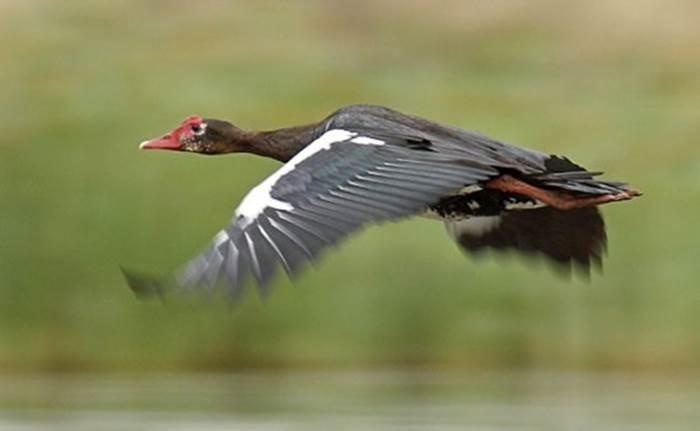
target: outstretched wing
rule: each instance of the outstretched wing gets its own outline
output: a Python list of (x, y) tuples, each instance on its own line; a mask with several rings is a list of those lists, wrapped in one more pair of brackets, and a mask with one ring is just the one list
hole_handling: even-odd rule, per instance
[[(180, 286), (214, 285), (224, 282), (233, 296), (238, 295), (245, 282), (252, 276), (263, 291), (279, 267), (292, 277), (307, 263), (316, 259), (322, 251), (368, 223), (392, 220), (414, 215), (443, 196), (467, 185), (483, 181), (498, 174), (492, 167), (468, 160), (443, 155), (430, 150), (430, 143), (420, 139), (392, 136), (377, 131), (332, 129), (328, 131), (301, 151), (278, 170), (249, 192), (237, 209), (232, 224), (219, 232), (208, 249), (191, 261), (177, 277)], [(144, 291), (137, 278), (129, 279), (134, 290)]]

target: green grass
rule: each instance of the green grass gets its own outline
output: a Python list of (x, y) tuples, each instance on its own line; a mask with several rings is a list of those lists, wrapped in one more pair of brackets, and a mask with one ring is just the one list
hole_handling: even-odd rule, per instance
[[(250, 2), (227, 5), (217, 2), (17, 2), (0, 5), (1, 68), (0, 121), (0, 370), (202, 369), (247, 366), (353, 366), (392, 363), (468, 367), (660, 368), (697, 366), (700, 358), (700, 305), (697, 216), (700, 212), (700, 90), (697, 28), (686, 21), (697, 6), (679, 2), (655, 25), (649, 5), (640, 8), (637, 23), (620, 10), (576, 2), (571, 10), (591, 18), (578, 20), (544, 2), (498, 9), (452, 1), (450, 10), (428, 9), (425, 3), (379, 1), (365, 12), (334, 2)], [(605, 208), (611, 245), (605, 273), (588, 283), (562, 281), (536, 262), (507, 257), (475, 260), (463, 257), (436, 222), (416, 220), (369, 229), (328, 254), (317, 270), (300, 276), (296, 287), (280, 279), (267, 301), (252, 293), (234, 309), (223, 301), (175, 300), (166, 304), (137, 302), (123, 281), (118, 264), (162, 274), (185, 261), (224, 224), (245, 192), (274, 169), (277, 163), (244, 155), (215, 158), (136, 151), (137, 142), (168, 131), (189, 113), (225, 118), (245, 128), (272, 128), (316, 120), (339, 106), (356, 102), (380, 103), (448, 123), (475, 129), (510, 142), (568, 155), (588, 167), (609, 172), (608, 177), (629, 180), (646, 193), (642, 199)]]

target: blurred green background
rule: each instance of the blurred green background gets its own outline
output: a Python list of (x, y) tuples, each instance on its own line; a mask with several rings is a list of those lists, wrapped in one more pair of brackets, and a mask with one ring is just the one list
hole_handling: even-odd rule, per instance
[[(0, 371), (223, 370), (244, 367), (359, 367), (391, 364), (451, 368), (676, 369), (700, 365), (700, 303), (697, 217), (700, 212), (700, 3), (693, 1), (443, 1), (248, 1), (53, 2), (0, 0), (0, 270)], [(317, 269), (301, 276), (295, 286), (280, 278), (266, 301), (251, 291), (235, 308), (223, 300), (171, 300), (166, 304), (138, 301), (124, 283), (118, 265), (164, 274), (195, 254), (227, 220), (246, 191), (272, 171), (278, 163), (246, 155), (209, 158), (184, 154), (136, 151), (139, 141), (167, 132), (190, 113), (231, 120), (242, 128), (268, 129), (318, 120), (341, 105), (358, 102), (382, 104), (536, 149), (566, 154), (592, 169), (608, 171), (608, 178), (628, 180), (645, 192), (643, 199), (605, 207), (610, 242), (605, 274), (588, 282), (560, 280), (539, 262), (504, 256), (476, 260), (463, 256), (437, 223), (420, 219), (370, 228), (327, 255)]]

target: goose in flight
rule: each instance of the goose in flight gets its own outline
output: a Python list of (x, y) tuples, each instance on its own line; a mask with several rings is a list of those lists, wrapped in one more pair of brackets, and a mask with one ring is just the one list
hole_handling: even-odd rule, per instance
[(141, 143), (140, 148), (177, 151), (213, 155), (242, 152), (273, 158), (284, 164), (250, 191), (240, 203), (230, 223), (216, 234), (208, 248), (189, 262), (168, 281), (153, 279), (125, 271), (128, 283), (137, 294), (161, 293), (165, 286), (194, 287), (224, 285), (235, 298), (250, 278), (264, 292), (275, 274), (281, 270), (292, 277), (329, 247), (366, 225), (421, 215), (443, 221), (449, 236), (467, 253), (477, 253), (485, 249), (508, 250), (541, 255), (566, 272), (575, 266), (587, 273), (592, 265), (600, 265), (606, 242), (605, 226), (597, 205), (630, 199), (641, 194), (622, 182), (598, 180), (599, 172), (591, 172), (562, 156), (547, 154), (503, 143), (475, 132), (441, 124), (373, 104), (344, 106), (317, 123), (269, 131), (246, 131), (222, 120), (191, 116), (166, 135)]

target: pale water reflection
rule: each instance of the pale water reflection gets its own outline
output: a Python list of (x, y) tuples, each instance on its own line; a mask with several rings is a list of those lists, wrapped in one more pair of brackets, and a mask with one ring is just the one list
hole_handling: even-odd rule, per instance
[(0, 431), (72, 430), (84, 431), (141, 430), (371, 430), (473, 430), (488, 431), (533, 430), (564, 430), (667, 431), (700, 429), (700, 379), (697, 375), (579, 374), (542, 372), (473, 374), (469, 373), (412, 371), (370, 372), (293, 372), (136, 376), (0, 376)]

